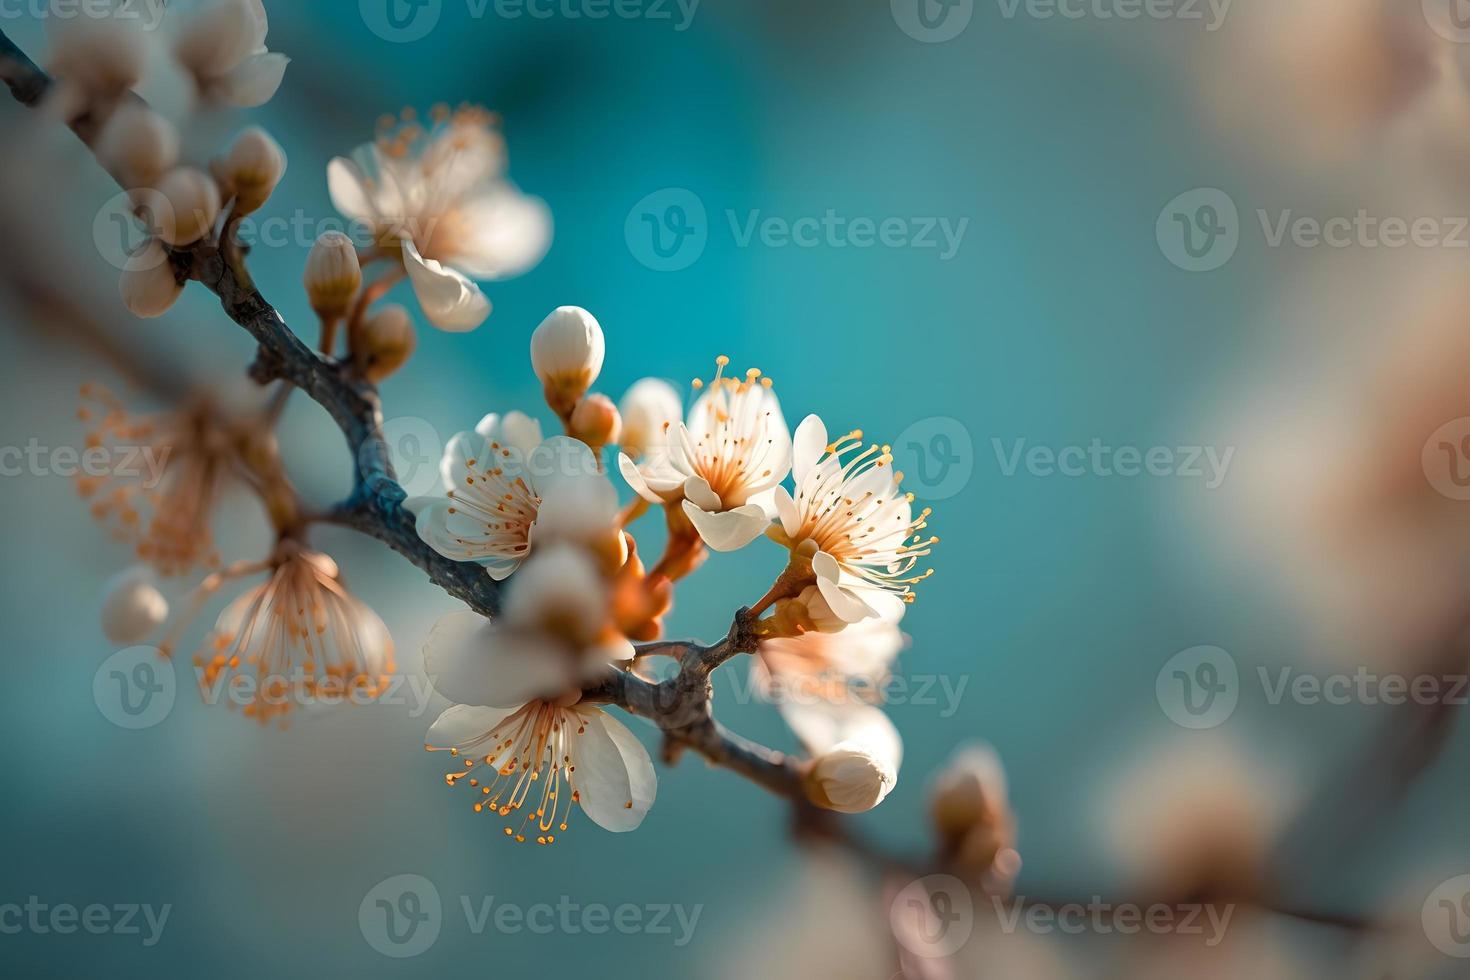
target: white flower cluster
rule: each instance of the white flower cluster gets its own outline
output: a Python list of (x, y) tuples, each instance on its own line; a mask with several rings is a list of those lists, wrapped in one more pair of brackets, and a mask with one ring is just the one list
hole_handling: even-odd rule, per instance
[[(678, 584), (715, 552), (732, 552), (765, 536), (786, 551), (786, 569), (742, 615), (763, 691), (808, 684), (825, 693), (813, 702), (782, 701), (781, 712), (812, 757), (802, 767), (806, 794), (818, 806), (857, 813), (877, 806), (896, 785), (903, 745), (882, 709), (851, 694), (853, 680), (879, 686), (906, 640), (898, 627), (934, 542), (885, 445), (865, 444), (860, 430), (833, 438), (815, 414), (789, 429), (771, 379), (755, 368), (730, 378), (722, 355), (712, 381), (695, 380), (692, 404), (658, 378), (633, 383), (619, 404), (592, 389), (605, 364), (604, 329), (589, 311), (566, 305), (551, 312), (530, 337), (530, 362), (562, 432), (548, 437), (526, 412), (493, 413), (449, 442), (441, 464), (442, 494), (406, 501), (421, 541), (447, 559), (478, 564), (506, 587), (502, 613), (493, 622), (467, 610), (439, 621), (424, 650), (431, 681), (453, 705), (431, 726), (426, 745), (462, 759), (446, 781), (475, 788), (474, 810), (504, 818), (507, 837), (550, 844), (579, 809), (603, 828), (625, 832), (639, 826), (657, 794), (654, 767), (637, 737), (586, 694), (641, 666), (634, 643), (659, 640)], [(245, 712), (260, 721), (284, 720), (292, 705), (344, 690), (375, 698), (394, 671), (392, 641), (377, 614), (346, 591), (335, 561), (308, 545), (310, 518), (286, 475), (273, 432), (290, 389), (282, 385), (268, 403), (233, 417), (212, 404), (138, 421), (111, 398), (100, 399), (99, 441), (180, 433), (181, 452), (163, 469), (163, 492), (141, 499), (133, 487), (106, 480), (81, 486), (99, 519), (115, 519), (136, 541), (141, 566), (115, 579), (102, 603), (105, 631), (116, 642), (140, 642), (166, 624), (170, 608), (152, 573), (179, 574), (204, 561), (211, 568), (159, 646), (167, 655), (203, 600), (234, 579), (265, 575), (227, 607), (194, 663), (208, 684), (251, 680), (259, 694)], [(365, 245), (335, 231), (320, 236), (307, 259), (302, 282), (321, 329), (318, 350), (349, 378), (376, 384), (407, 362), (417, 342), (405, 308), (377, 303), (406, 283), (427, 321), (446, 332), (473, 330), (489, 316), (490, 301), (475, 283), (521, 274), (539, 262), (552, 240), (550, 211), (510, 183), (498, 117), (480, 107), (439, 105), (422, 125), (412, 109), (380, 120), (376, 140), (328, 166), (327, 185), (336, 208), (371, 234)], [(267, 18), (259, 0), (215, 0), (171, 11), (165, 32), (147, 39), (118, 23), (82, 24), (57, 37), (55, 105), (79, 131), (94, 126), (97, 156), (125, 187), (150, 236), (126, 265), (121, 293), (134, 314), (159, 316), (177, 301), (194, 246), (215, 250), (240, 282), (249, 282), (235, 224), (267, 203), (286, 170), (285, 153), (265, 131), (251, 127), (206, 168), (182, 164), (176, 125), (135, 94), (161, 45), (191, 78), (198, 103), (258, 105), (276, 91), (287, 60), (266, 50)], [(210, 544), (211, 513), (231, 481), (257, 493), (277, 535), (266, 558), (220, 566)], [(659, 508), (668, 531), (662, 555), (648, 565), (629, 527), (650, 508)], [(608, 473), (615, 466), (630, 489), (624, 504)]]
[[(426, 656), (438, 692), (457, 703), (430, 732), (429, 747), (466, 756), (466, 769), (448, 774), (452, 785), (464, 777), (481, 790), (475, 809), (521, 819), (506, 835), (549, 844), (567, 824), (568, 801), (578, 801), (595, 822), (617, 831), (636, 826), (654, 798), (654, 776), (645, 751), (601, 709), (580, 704), (583, 689), (635, 659), (629, 640), (658, 638), (676, 581), (693, 572), (708, 551), (731, 551), (765, 535), (788, 549), (788, 568), (751, 611), (759, 637), (758, 670), (766, 690), (797, 679), (831, 683), (833, 697), (780, 705), (785, 718), (814, 757), (807, 769), (807, 793), (820, 806), (848, 812), (871, 810), (894, 788), (902, 752), (897, 730), (878, 707), (850, 696), (848, 680), (882, 681), (905, 640), (897, 627), (920, 575), (913, 568), (938, 539), (921, 536), (929, 511), (915, 513), (886, 446), (863, 447), (858, 432), (829, 443), (824, 423), (812, 415), (790, 434), (770, 380), (754, 369), (734, 380), (718, 372), (685, 413), (679, 393), (664, 381), (643, 378), (631, 387), (619, 406), (590, 390), (602, 370), (607, 345), (601, 325), (587, 310), (567, 306), (553, 311), (531, 336), (530, 356), (550, 410), (562, 419), (567, 434), (544, 438), (540, 424), (521, 412), (487, 415), (475, 429), (451, 438), (441, 464), (442, 494), (409, 501), (421, 539), (447, 558), (480, 563), (495, 580), (510, 580), (505, 615), (492, 624), (467, 611), (444, 619), (429, 640)], [(628, 525), (649, 506), (662, 507), (669, 530), (664, 556), (646, 569)], [(619, 469), (637, 496), (623, 510), (596, 450), (620, 441)], [(616, 747), (588, 755), (585, 738)], [(485, 781), (467, 775), (482, 765), (494, 774)]]

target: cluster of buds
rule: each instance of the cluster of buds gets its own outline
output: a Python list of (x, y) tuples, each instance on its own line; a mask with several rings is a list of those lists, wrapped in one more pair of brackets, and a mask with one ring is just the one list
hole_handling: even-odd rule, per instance
[(269, 22), (262, 0), (202, 0), (177, 13), (160, 0), (114, 4), (110, 9), (94, 4), (78, 15), (48, 18), (51, 35), (50, 71), (60, 82), (52, 100), (67, 121), (103, 118), (149, 80), (149, 75), (168, 62), (191, 80), (198, 103), (254, 108), (270, 100), (279, 88), (290, 59), (266, 48)]
[(370, 304), (386, 290), (378, 283), (363, 289), (362, 259), (352, 241), (342, 232), (328, 231), (320, 236), (308, 256), (303, 283), (309, 302), (321, 323), (323, 352), (331, 354), (339, 324), (345, 321), (350, 362), (357, 373), (373, 383), (381, 382), (405, 364), (416, 348), (417, 335), (408, 311), (399, 304), (387, 304), (373, 310)]
[(957, 869), (993, 893), (1005, 892), (1020, 869), (1020, 858), (1016, 848), (1016, 818), (1009, 805), (1006, 776), (999, 756), (988, 746), (976, 744), (960, 748), (946, 768), (939, 773), (930, 789), (930, 814), (940, 845), (940, 855), (946, 866)]
[(221, 215), (228, 207), (225, 234), (229, 235), (233, 223), (262, 207), (286, 172), (286, 157), (277, 142), (257, 126), (244, 130), (210, 166), (210, 172), (178, 163), (178, 140), (168, 121), (150, 109), (134, 105), (118, 111), (104, 128), (98, 152), (104, 163), (129, 187), (133, 210), (149, 236), (128, 258), (119, 286), (125, 304), (135, 315), (147, 318), (160, 316), (172, 307), (182, 291), (181, 269), (171, 260), (175, 251), (213, 240)]
[(279, 87), (288, 59), (265, 49), (268, 20), (260, 0), (206, 0), (184, 14), (165, 16), (164, 4), (121, 4), (108, 16), (87, 15), (53, 19), (51, 70), (57, 83), (49, 97), (52, 109), (88, 136), (101, 163), (129, 193), (132, 211), (148, 236), (126, 259), (119, 287), (126, 307), (140, 317), (158, 317), (172, 307), (182, 290), (182, 272), (171, 258), (172, 251), (187, 248), (213, 235), (226, 206), (235, 220), (261, 208), (283, 176), (287, 160), (278, 144), (259, 128), (247, 129), (207, 170), (181, 161), (180, 138), (173, 121), (135, 96), (150, 70), (167, 57), (195, 81), (197, 93), (204, 101), (249, 106), (264, 104)]
[(135, 315), (146, 318), (161, 316), (175, 304), (184, 285), (169, 256), (169, 249), (191, 246), (213, 230), (222, 205), (215, 182), (197, 168), (178, 166), (179, 139), (170, 122), (152, 110), (140, 105), (118, 110), (103, 129), (98, 146), (98, 158), (129, 190), (133, 211), (149, 235), (128, 257), (119, 285), (124, 305)]

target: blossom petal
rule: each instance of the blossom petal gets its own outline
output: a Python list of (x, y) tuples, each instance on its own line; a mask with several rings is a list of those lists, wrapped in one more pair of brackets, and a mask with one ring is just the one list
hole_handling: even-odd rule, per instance
[(683, 503), (684, 511), (706, 544), (715, 551), (724, 552), (738, 550), (762, 535), (770, 523), (770, 519), (759, 505), (748, 504), (727, 512), (708, 512), (694, 505), (692, 501), (686, 499)]
[(789, 491), (783, 486), (776, 486), (772, 492), (772, 502), (786, 534), (794, 541), (796, 535), (801, 529), (801, 518), (799, 510)]
[(529, 552), (529, 545), (514, 553), (507, 553), (500, 538), (493, 543), (485, 536), (483, 524), (457, 507), (454, 500), (445, 498), (420, 497), (407, 500), (404, 505), (415, 517), (415, 528), (419, 537), (439, 554), (452, 560), (476, 562), (483, 566), (493, 580), (502, 581), (510, 576), (520, 565)]
[(657, 779), (647, 750), (623, 724), (600, 709), (588, 707), (572, 709), (584, 722), (585, 730), (576, 737), (571, 750), (576, 771), (574, 781), (582, 809), (595, 823), (612, 832), (627, 832), (639, 827), (655, 800)]
[(476, 329), (490, 314), (491, 304), (475, 284), (462, 274), (434, 260), (424, 259), (411, 241), (405, 241), (402, 248), (403, 259), (416, 295), (427, 319), (437, 328), (451, 332), (463, 332)]
[(263, 0), (247, 0), (254, 23), (254, 30), (252, 34), (253, 50), (258, 52), (263, 49), (269, 32), (269, 23), (268, 14), (264, 6)]
[(284, 74), (291, 58), (279, 53), (263, 53), (249, 56), (228, 73), (214, 82), (210, 90), (222, 101), (241, 108), (251, 108), (263, 105), (275, 95), (283, 81)]
[(555, 435), (543, 441), (532, 454), (528, 468), (537, 491), (543, 495), (564, 483), (579, 483), (590, 478), (595, 478), (611, 486), (599, 468), (596, 456), (585, 442), (565, 435)]
[(879, 707), (853, 699), (837, 702), (789, 698), (782, 701), (779, 710), (794, 733), (812, 755), (824, 754), (842, 746), (861, 747), (890, 766), (895, 773), (902, 762), (902, 739), (892, 721)]
[(662, 497), (654, 492), (637, 466), (626, 453), (619, 453), (619, 470), (626, 482), (641, 498), (654, 505), (660, 505), (664, 502)]
[(532, 635), (507, 630), (469, 611), (459, 611), (442, 617), (431, 632), (424, 649), (425, 665), (431, 683), (440, 694), (457, 703), (495, 707), (518, 706), (536, 698), (560, 693), (565, 686), (566, 678), (558, 651), (549, 650)]
[(773, 487), (767, 490), (754, 494), (747, 499), (746, 505), (759, 507), (767, 518), (767, 524), (777, 518), (777, 510), (775, 504), (776, 491), (781, 488)]
[(807, 476), (824, 453), (829, 443), (827, 428), (820, 418), (813, 414), (806, 417), (797, 428), (793, 441), (792, 474), (798, 489), (805, 481)]
[(368, 190), (368, 180), (363, 170), (356, 162), (338, 156), (330, 161), (327, 172), (329, 195), (336, 210), (352, 220), (374, 225), (378, 222), (379, 216)]
[(187, 14), (177, 37), (175, 50), (180, 61), (203, 80), (212, 80), (219, 71), (232, 69), (257, 51), (263, 38), (259, 36), (260, 20), (250, 0), (219, 0), (195, 8)]
[(907, 611), (909, 605), (892, 592), (879, 589), (873, 589), (863, 596), (864, 602), (873, 609), (878, 619), (884, 623), (894, 625), (898, 624)]
[(526, 458), (545, 440), (540, 422), (519, 411), (511, 411), (505, 415), (496, 437)]
[(484, 459), (488, 446), (488, 440), (477, 432), (459, 432), (452, 436), (446, 445), (439, 465), (441, 480), (445, 490), (462, 490), (466, 485), (466, 479), (472, 476), (469, 465), (471, 460), (479, 461)]
[(830, 554), (819, 552), (812, 558), (813, 570), (817, 573), (817, 586), (835, 614), (848, 623), (855, 623), (878, 614), (844, 579), (839, 563)]
[(707, 511), (716, 512), (724, 508), (720, 496), (714, 492), (708, 482), (703, 477), (695, 476), (686, 480), (683, 485), (683, 493), (685, 498), (696, 506)]
[(552, 214), (544, 201), (521, 193), (508, 183), (497, 180), (486, 184), (460, 205), (459, 213), (469, 231), (467, 238), (448, 259), (476, 279), (502, 279), (522, 274), (538, 264), (548, 251), (552, 240)]
[(431, 726), (426, 736), (426, 745), (435, 749), (457, 749), (466, 754), (489, 735), (497, 726), (518, 709), (514, 707), (494, 708), (484, 706), (455, 704), (444, 711)]

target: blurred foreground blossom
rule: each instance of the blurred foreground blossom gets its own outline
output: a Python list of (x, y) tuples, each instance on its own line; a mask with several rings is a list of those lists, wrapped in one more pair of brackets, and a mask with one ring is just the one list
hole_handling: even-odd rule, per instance
[(1009, 802), (1006, 775), (999, 755), (988, 745), (976, 744), (961, 747), (933, 781), (930, 790), (930, 811), (946, 860), (985, 884), (989, 891), (1005, 893), (1021, 867), (1017, 850), (1017, 821)]
[(1139, 893), (1180, 901), (1217, 896), (1225, 900), (1250, 899), (1264, 883), (1270, 847), (1294, 806), (1290, 785), (1260, 757), (1249, 755), (1223, 735), (1191, 733), (1186, 739), (1159, 744), (1142, 752), (1105, 787), (1105, 797), (1099, 801), (1108, 844)]
[(436, 106), (432, 128), (426, 129), (411, 110), (405, 110), (401, 124), (390, 118), (383, 120), (377, 139), (328, 165), (330, 197), (338, 211), (371, 230), (380, 249), (406, 273), (427, 319), (437, 328), (466, 332), (480, 325), (490, 313), (491, 303), (470, 279), (492, 280), (516, 276), (535, 266), (546, 253), (551, 241), (551, 216), (543, 201), (522, 194), (505, 176), (506, 155), (496, 116), (481, 108)]
[[(609, 623), (609, 592), (589, 558), (573, 546), (558, 544), (537, 552), (516, 577), (503, 617), (492, 623), (470, 612), (453, 613), (441, 620), (425, 645), (425, 662), (436, 690), (456, 703), (431, 726), (426, 746), (464, 757), (465, 769), (447, 774), (449, 786), (465, 779), (477, 790), (474, 811), (521, 816), (520, 826), (506, 825), (505, 835), (521, 842), (532, 836), (541, 844), (554, 844), (556, 831), (566, 831), (574, 802), (596, 823), (617, 833), (638, 827), (654, 801), (657, 781), (647, 751), (624, 725), (596, 706), (579, 704), (583, 685), (610, 672), (614, 664), (631, 659), (633, 650)], [(475, 768), (481, 764), (492, 774), (482, 780)]]
[(174, 28), (174, 51), (181, 65), (190, 73), (202, 100), (246, 108), (259, 106), (269, 101), (280, 87), (290, 59), (282, 54), (269, 51), (266, 44), (269, 27), (268, 16), (261, 0), (195, 0), (191, 3), (172, 0), (170, 11), (182, 6), (178, 13), (171, 13), (166, 22)]
[(222, 613), (194, 664), (200, 671), (201, 689), (213, 688), (238, 676), (250, 681), (243, 714), (263, 724), (284, 719), (297, 705), (374, 700), (386, 691), (395, 667), (393, 641), (381, 618), (342, 586), (337, 565), (329, 556), (284, 541), (267, 565), (268, 579), (233, 600)]
[(1470, 390), (1464, 383), (1462, 365), (1470, 361), (1470, 292), (1455, 280), (1436, 279), (1434, 265), (1424, 273), (1397, 277), (1370, 302), (1352, 297), (1328, 305), (1314, 289), (1301, 298), (1343, 343), (1314, 352), (1309, 369), (1292, 357), (1277, 375), (1240, 400), (1251, 405), (1239, 426), (1255, 449), (1232, 489), (1235, 520), (1222, 547), (1232, 558), (1274, 573), (1273, 583), (1306, 614), (1319, 650), (1344, 664), (1376, 663), (1395, 668), (1421, 667), (1462, 629), (1470, 616), (1470, 585), (1463, 573), (1463, 556), (1470, 543), (1470, 517), (1456, 487), (1470, 469), (1462, 438), (1470, 433)]

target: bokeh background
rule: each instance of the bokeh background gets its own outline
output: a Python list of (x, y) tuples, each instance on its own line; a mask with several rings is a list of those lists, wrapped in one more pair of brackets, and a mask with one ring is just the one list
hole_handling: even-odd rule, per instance
[[(1218, 25), (1177, 17), (1046, 16), (996, 0), (959, 3), (965, 26), (942, 44), (914, 36), (904, 0), (706, 0), (685, 17), (569, 17), (570, 0), (545, 19), (443, 0), (425, 37), (395, 41), (368, 0), (269, 3), (272, 47), (295, 59), (274, 102), (250, 115), (286, 147), (290, 171), (263, 214), (332, 219), (324, 168), (402, 106), (471, 100), (502, 112), (514, 180), (551, 205), (557, 233), (548, 257), (525, 277), (489, 286), (494, 316), (467, 336), (421, 329), (419, 354), (383, 388), (388, 416), (409, 432), (445, 437), (489, 412), (540, 407), (526, 342), (543, 315), (562, 303), (593, 310), (609, 337), (600, 389), (616, 398), (638, 377), (707, 377), (718, 353), (772, 375), (791, 421), (812, 411), (895, 444), (913, 479), (933, 472), (937, 571), (908, 615), (900, 675), (937, 686), (931, 702), (892, 705), (907, 751), (898, 790), (860, 825), (898, 854), (928, 849), (925, 782), (963, 742), (989, 741), (1005, 760), (1025, 864), (1016, 893), (1046, 897), (1124, 894), (1149, 867), (1147, 828), (1228, 812), (1272, 829), (1330, 778), (1384, 776), (1369, 749), (1412, 708), (1269, 703), (1256, 671), (1419, 673), (1464, 620), (1467, 503), (1442, 495), (1421, 457), (1432, 432), (1470, 413), (1470, 233), (1431, 245), (1272, 246), (1257, 214), (1441, 218), (1470, 215), (1470, 100), (1433, 2), (1235, 0)], [(445, 786), (421, 739), (440, 705), (360, 707), (273, 731), (197, 701), (187, 684), (162, 725), (125, 732), (97, 710), (92, 678), (110, 650), (95, 620), (98, 589), (129, 557), (93, 525), (65, 477), (32, 471), (0, 480), (6, 670), (0, 687), (1, 901), (172, 903), (161, 943), (120, 936), (0, 935), (0, 962), (9, 976), (418, 976), (440, 972), (604, 976), (893, 976), (882, 879), (870, 869), (795, 844), (783, 803), (692, 758), (660, 771), (659, 801), (638, 833), (610, 836), (585, 821), (550, 848), (513, 847)], [(76, 389), (87, 380), (130, 389), (75, 323), (25, 302), (31, 277), (48, 275), (113, 338), (222, 391), (239, 387), (253, 347), (197, 286), (161, 321), (134, 321), (122, 308), (92, 224), (115, 190), (82, 149), (5, 104), (7, 264), (0, 370), (0, 445), (80, 446)], [(1439, 758), (1359, 834), (1299, 833), (1269, 856), (1298, 905), (1365, 914), (1397, 909), (1412, 926), (1432, 885), (1469, 871), (1465, 733), (1452, 731)], [(459, 898), (701, 907), (693, 936), (472, 933)], [(329, 528), (317, 538), (394, 631), (404, 669), (416, 673), (427, 628), (455, 603), (377, 543)], [(1006, 472), (1014, 446), (1083, 446), (1230, 448), (1226, 478)], [(1016, 945), (976, 939), (960, 975), (1144, 975), (1146, 952), (1117, 940), (1041, 935)], [(963, 221), (959, 248), (743, 244), (735, 230), (756, 215), (790, 221), (831, 211), (847, 218)], [(377, 882), (404, 873), (432, 880), (446, 906), (438, 941), (412, 960), (381, 956), (359, 931), (358, 905)], [(670, 633), (713, 639), (781, 566), (775, 548), (716, 557), (681, 590)], [(1234, 715), (1205, 732), (1176, 725), (1155, 684), (1169, 658), (1204, 644), (1226, 650), (1243, 678)], [(1384, 966), (1331, 929), (1251, 925), (1253, 975), (1306, 976)], [(329, 419), (297, 397), (282, 432), (293, 475), (308, 498), (327, 503), (347, 490), (350, 462)], [(1238, 209), (1234, 255), (1202, 273), (1181, 268), (1166, 205), (1197, 188), (1220, 189)], [(703, 249), (679, 269), (655, 269), (637, 217), (693, 196), (703, 208)], [(298, 330), (313, 320), (298, 283), (310, 238), (253, 254), (255, 279)], [(743, 699), (739, 663), (715, 685), (720, 719), (751, 738), (794, 749), (773, 707)], [(251, 500), (238, 498), (219, 515), (226, 554), (256, 556), (267, 532)], [(0, 26), (40, 58), (42, 20), (12, 11)], [(1393, 976), (1460, 975), (1432, 949)], [(248, 120), (242, 115), (195, 134), (207, 152)], [(1352, 791), (1317, 818), (1334, 828), (1358, 806)]]

